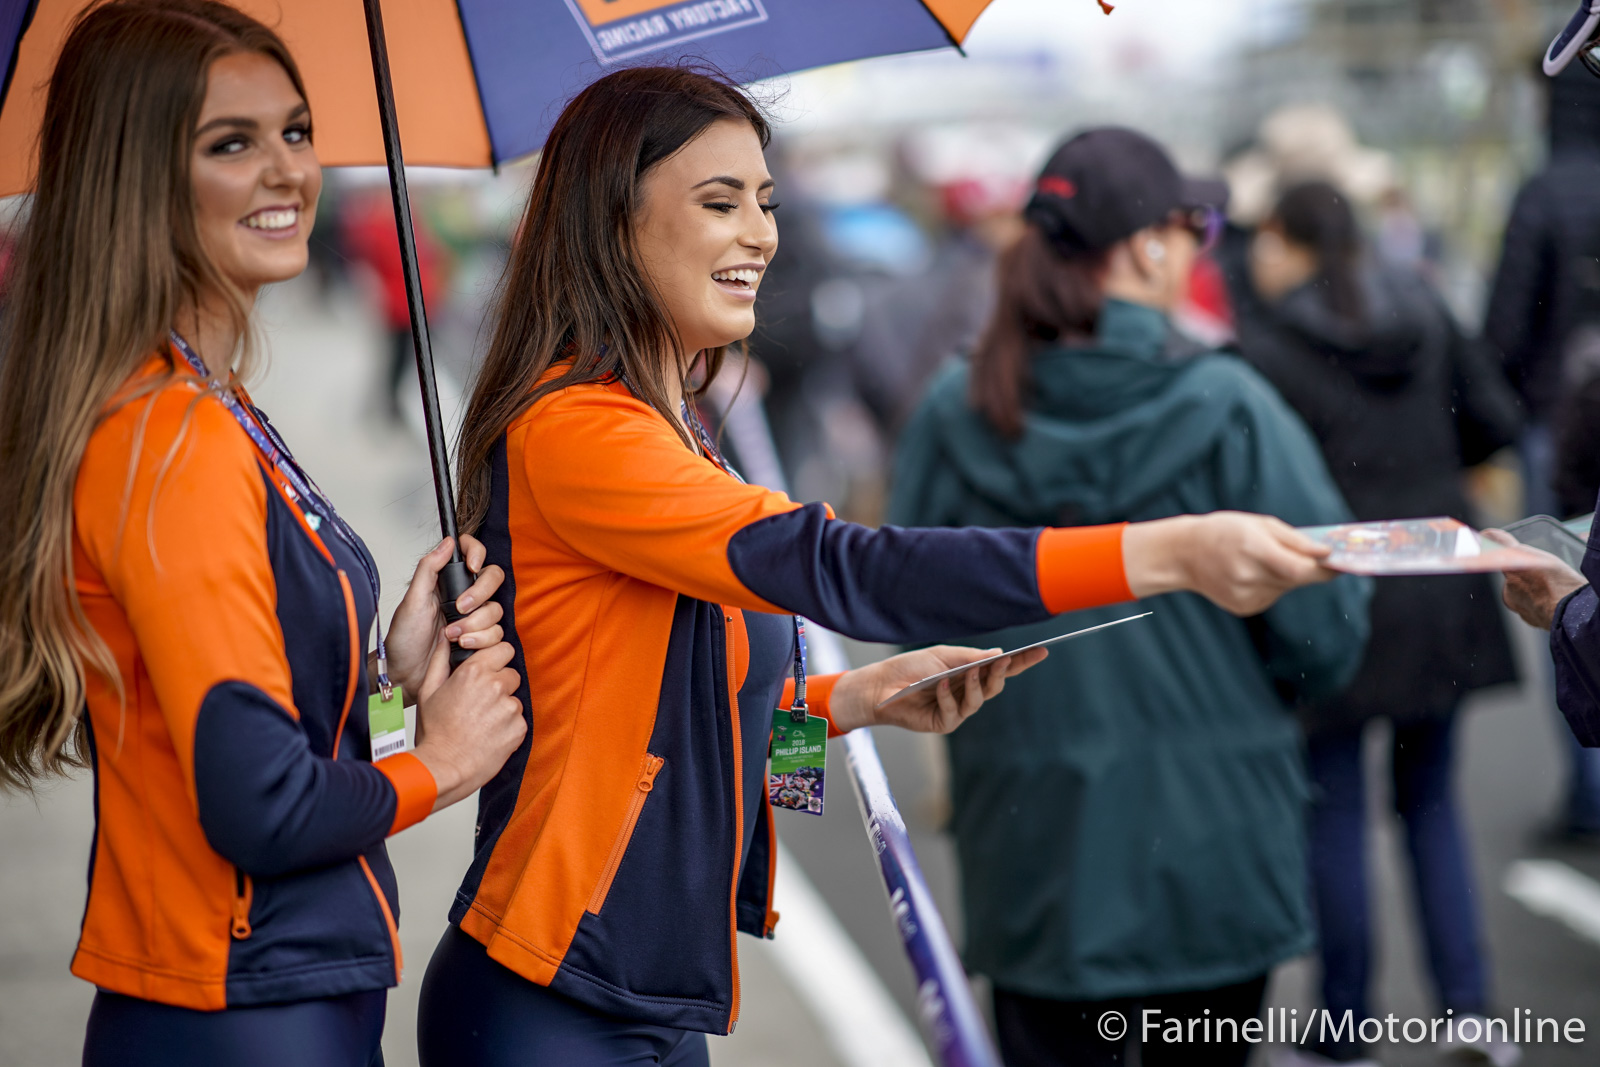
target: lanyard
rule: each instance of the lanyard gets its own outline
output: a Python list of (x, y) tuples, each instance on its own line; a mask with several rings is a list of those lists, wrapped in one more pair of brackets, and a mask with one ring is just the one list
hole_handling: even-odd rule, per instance
[[(797, 614), (793, 619), (796, 638), (794, 652), (793, 675), (795, 683), (794, 696), (789, 709), (792, 721), (804, 724), (808, 713), (806, 694), (806, 649), (804, 624)], [(693, 428), (702, 449), (709, 458), (728, 474), (740, 482), (745, 481), (724, 459), (700, 417), (697, 409), (685, 400), (682, 404), (682, 413), (687, 424)]]
[[(380, 596), (380, 578), (354, 532), (338, 514), (331, 503), (295, 460), (287, 446), (263, 412), (252, 404), (242, 403), (231, 388), (213, 392), (289, 486), (291, 496), (305, 508), (305, 519), (311, 530), (317, 533), (326, 523), (354, 554), (371, 587), (374, 604), (374, 619), (378, 660), (378, 684), (384, 700), (390, 700), (393, 687), (387, 671), (386, 648), (377, 609)], [(202, 377), (210, 379), (209, 371), (202, 360), (176, 331), (170, 331), (171, 341), (193, 370)]]

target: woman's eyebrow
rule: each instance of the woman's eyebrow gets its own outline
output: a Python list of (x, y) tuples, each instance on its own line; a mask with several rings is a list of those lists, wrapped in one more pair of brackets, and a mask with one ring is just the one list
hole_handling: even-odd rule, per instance
[[(226, 127), (250, 129), (259, 129), (260, 125), (257, 120), (248, 117), (230, 116), (222, 116), (214, 119), (204, 124), (195, 131), (198, 136), (214, 128)], [(291, 121), (309, 114), (309, 105), (303, 101), (290, 111), (285, 121)]]
[(229, 127), (251, 129), (259, 129), (259, 123), (254, 119), (246, 117), (232, 117), (224, 116), (209, 121), (196, 130), (197, 135), (202, 134), (214, 128)]
[[(742, 191), (747, 188), (747, 184), (743, 179), (726, 175), (721, 175), (706, 179), (691, 187), (694, 190), (708, 185), (717, 184), (725, 185), (736, 191)], [(758, 185), (758, 192), (774, 187), (775, 182), (773, 178), (769, 177)]]

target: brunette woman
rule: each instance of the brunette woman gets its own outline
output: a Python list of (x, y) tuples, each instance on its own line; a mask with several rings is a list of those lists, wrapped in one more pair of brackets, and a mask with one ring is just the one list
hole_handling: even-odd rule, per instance
[(774, 185), (763, 160), (767, 121), (739, 90), (713, 77), (678, 68), (639, 68), (607, 75), (573, 99), (550, 134), (507, 273), (490, 350), (463, 423), (462, 516), (509, 574), (500, 591), (524, 684), (530, 735), (483, 793), (475, 856), (423, 985), (419, 1036), (424, 1064), (705, 1063), (703, 1032), (727, 1033), (739, 1018), (737, 932), (772, 935), (773, 814), (763, 787), (774, 709), (804, 702), (835, 734), (878, 722), (948, 732), (1035, 658), (997, 664), (957, 695), (948, 687), (874, 711), (880, 701), (921, 677), (980, 658), (978, 650), (937, 646), (801, 686), (795, 614), (867, 641), (922, 641), (1045, 619), (1057, 612), (1179, 588), (1199, 588), (1240, 612), (1259, 612), (1288, 588), (1327, 577), (1308, 542), (1279, 521), (1240, 514), (1081, 530), (867, 530), (743, 481), (720, 459), (688, 403), (691, 375), (715, 376), (725, 348), (750, 334), (761, 277), (777, 248)]
[[(233, 9), (207, 0), (121, 0), (89, 9), (70, 32), (49, 85), (32, 207), (8, 284), (0, 384), (0, 779), (14, 789), (78, 764), (95, 772), (97, 822), (85, 914), (72, 972), (97, 985), (84, 1051), (85, 1065), (365, 1065), (379, 1062), (386, 988), (399, 980), (396, 887), (383, 839), (476, 790), (516, 745), (524, 731), (492, 595), (502, 574), (489, 566), (462, 600), (461, 644), (480, 650), (451, 677), (433, 587), (451, 546), (425, 556), (374, 660), (366, 652), (379, 598), (375, 563), (237, 384), (249, 367), (250, 309), (259, 288), (301, 272), (320, 185), (311, 116), (293, 60), (273, 32)], [(423, 736), (415, 750), (373, 764), (367, 693), (418, 700)]]
[[(1148, 622), (1064, 649), (1005, 693), (990, 714), (951, 737), (953, 825), (962, 875), (968, 964), (991, 977), (1002, 1053), (1013, 1067), (1096, 1067), (1127, 1062), (1131, 1051), (1095, 1028), (1108, 1011), (1156, 1025), (1128, 1028), (1146, 1067), (1244, 1067), (1252, 1046), (1239, 1029), (1257, 1016), (1271, 968), (1308, 949), (1314, 938), (1304, 876), (1304, 775), (1290, 702), (1336, 688), (1356, 666), (1366, 634), (1365, 590), (1357, 578), (1289, 595), (1253, 620), (1235, 619), (1198, 596), (1164, 596)], [(1184, 295), (1201, 241), (1218, 220), (1226, 191), (1217, 183), (1184, 179), (1160, 145), (1131, 130), (1104, 127), (1064, 142), (1038, 177), (1022, 239), (1000, 259), (998, 307), (970, 361), (953, 364), (936, 382), (901, 440), (891, 507), (892, 521), (945, 526), (1031, 524), (1066, 515), (1085, 522), (1146, 521), (1190, 510), (1237, 508), (1272, 513), (1301, 526), (1340, 522), (1349, 515), (1305, 427), (1269, 387), (1239, 360), (1182, 341), (1167, 319)], [(1214, 1020), (1216, 1040), (1174, 1043), (1166, 1019)], [(1035, 623), (985, 640), (1025, 644), (1045, 635)], [(1073, 627), (1107, 621), (1125, 609), (1083, 613)]]

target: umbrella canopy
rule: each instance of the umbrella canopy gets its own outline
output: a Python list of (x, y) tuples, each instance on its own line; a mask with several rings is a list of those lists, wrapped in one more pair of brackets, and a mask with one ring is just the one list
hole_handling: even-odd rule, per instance
[[(563, 102), (584, 85), (617, 67), (693, 56), (746, 81), (833, 62), (959, 44), (990, 0), (391, 0), (385, 11), (378, 0), (230, 0), (237, 7), (277, 30), (299, 64), (315, 119), (318, 159), (328, 166), (386, 164), (389, 168), (441, 533), (455, 540), (459, 533), (405, 179), (406, 154), (414, 164), (483, 168), (539, 149)], [(0, 88), (0, 196), (25, 192), (31, 184), (35, 144), (50, 72), (74, 17), (99, 0), (0, 0), (0, 60), (7, 64)], [(471, 583), (458, 549), (439, 579), (445, 617), (456, 620), (455, 600)], [(457, 646), (453, 663), (468, 654)]]
[[(841, 61), (960, 44), (989, 0), (389, 0), (382, 11), (406, 161), (417, 165), (488, 167), (538, 150), (566, 99), (587, 83), (619, 66), (697, 56), (745, 81)], [(230, 0), (280, 33), (301, 66), (316, 121), (318, 155), (325, 165), (382, 165), (385, 157), (361, 0)], [(87, 0), (0, 0), (0, 62), (9, 63), (0, 106), (0, 196), (27, 189), (45, 85), (68, 26)]]

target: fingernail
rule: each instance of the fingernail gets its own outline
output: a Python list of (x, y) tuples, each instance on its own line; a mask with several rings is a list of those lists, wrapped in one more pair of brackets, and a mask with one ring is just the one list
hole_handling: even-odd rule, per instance
[(469, 594), (463, 594), (457, 601), (458, 609), (464, 613), (470, 610), (476, 601), (473, 596)]
[(462, 636), (463, 629), (460, 625), (453, 625), (446, 628), (446, 636), (453, 640)]
[(950, 687), (950, 681), (947, 679), (940, 682), (940, 686), (941, 690), (949, 691)]

